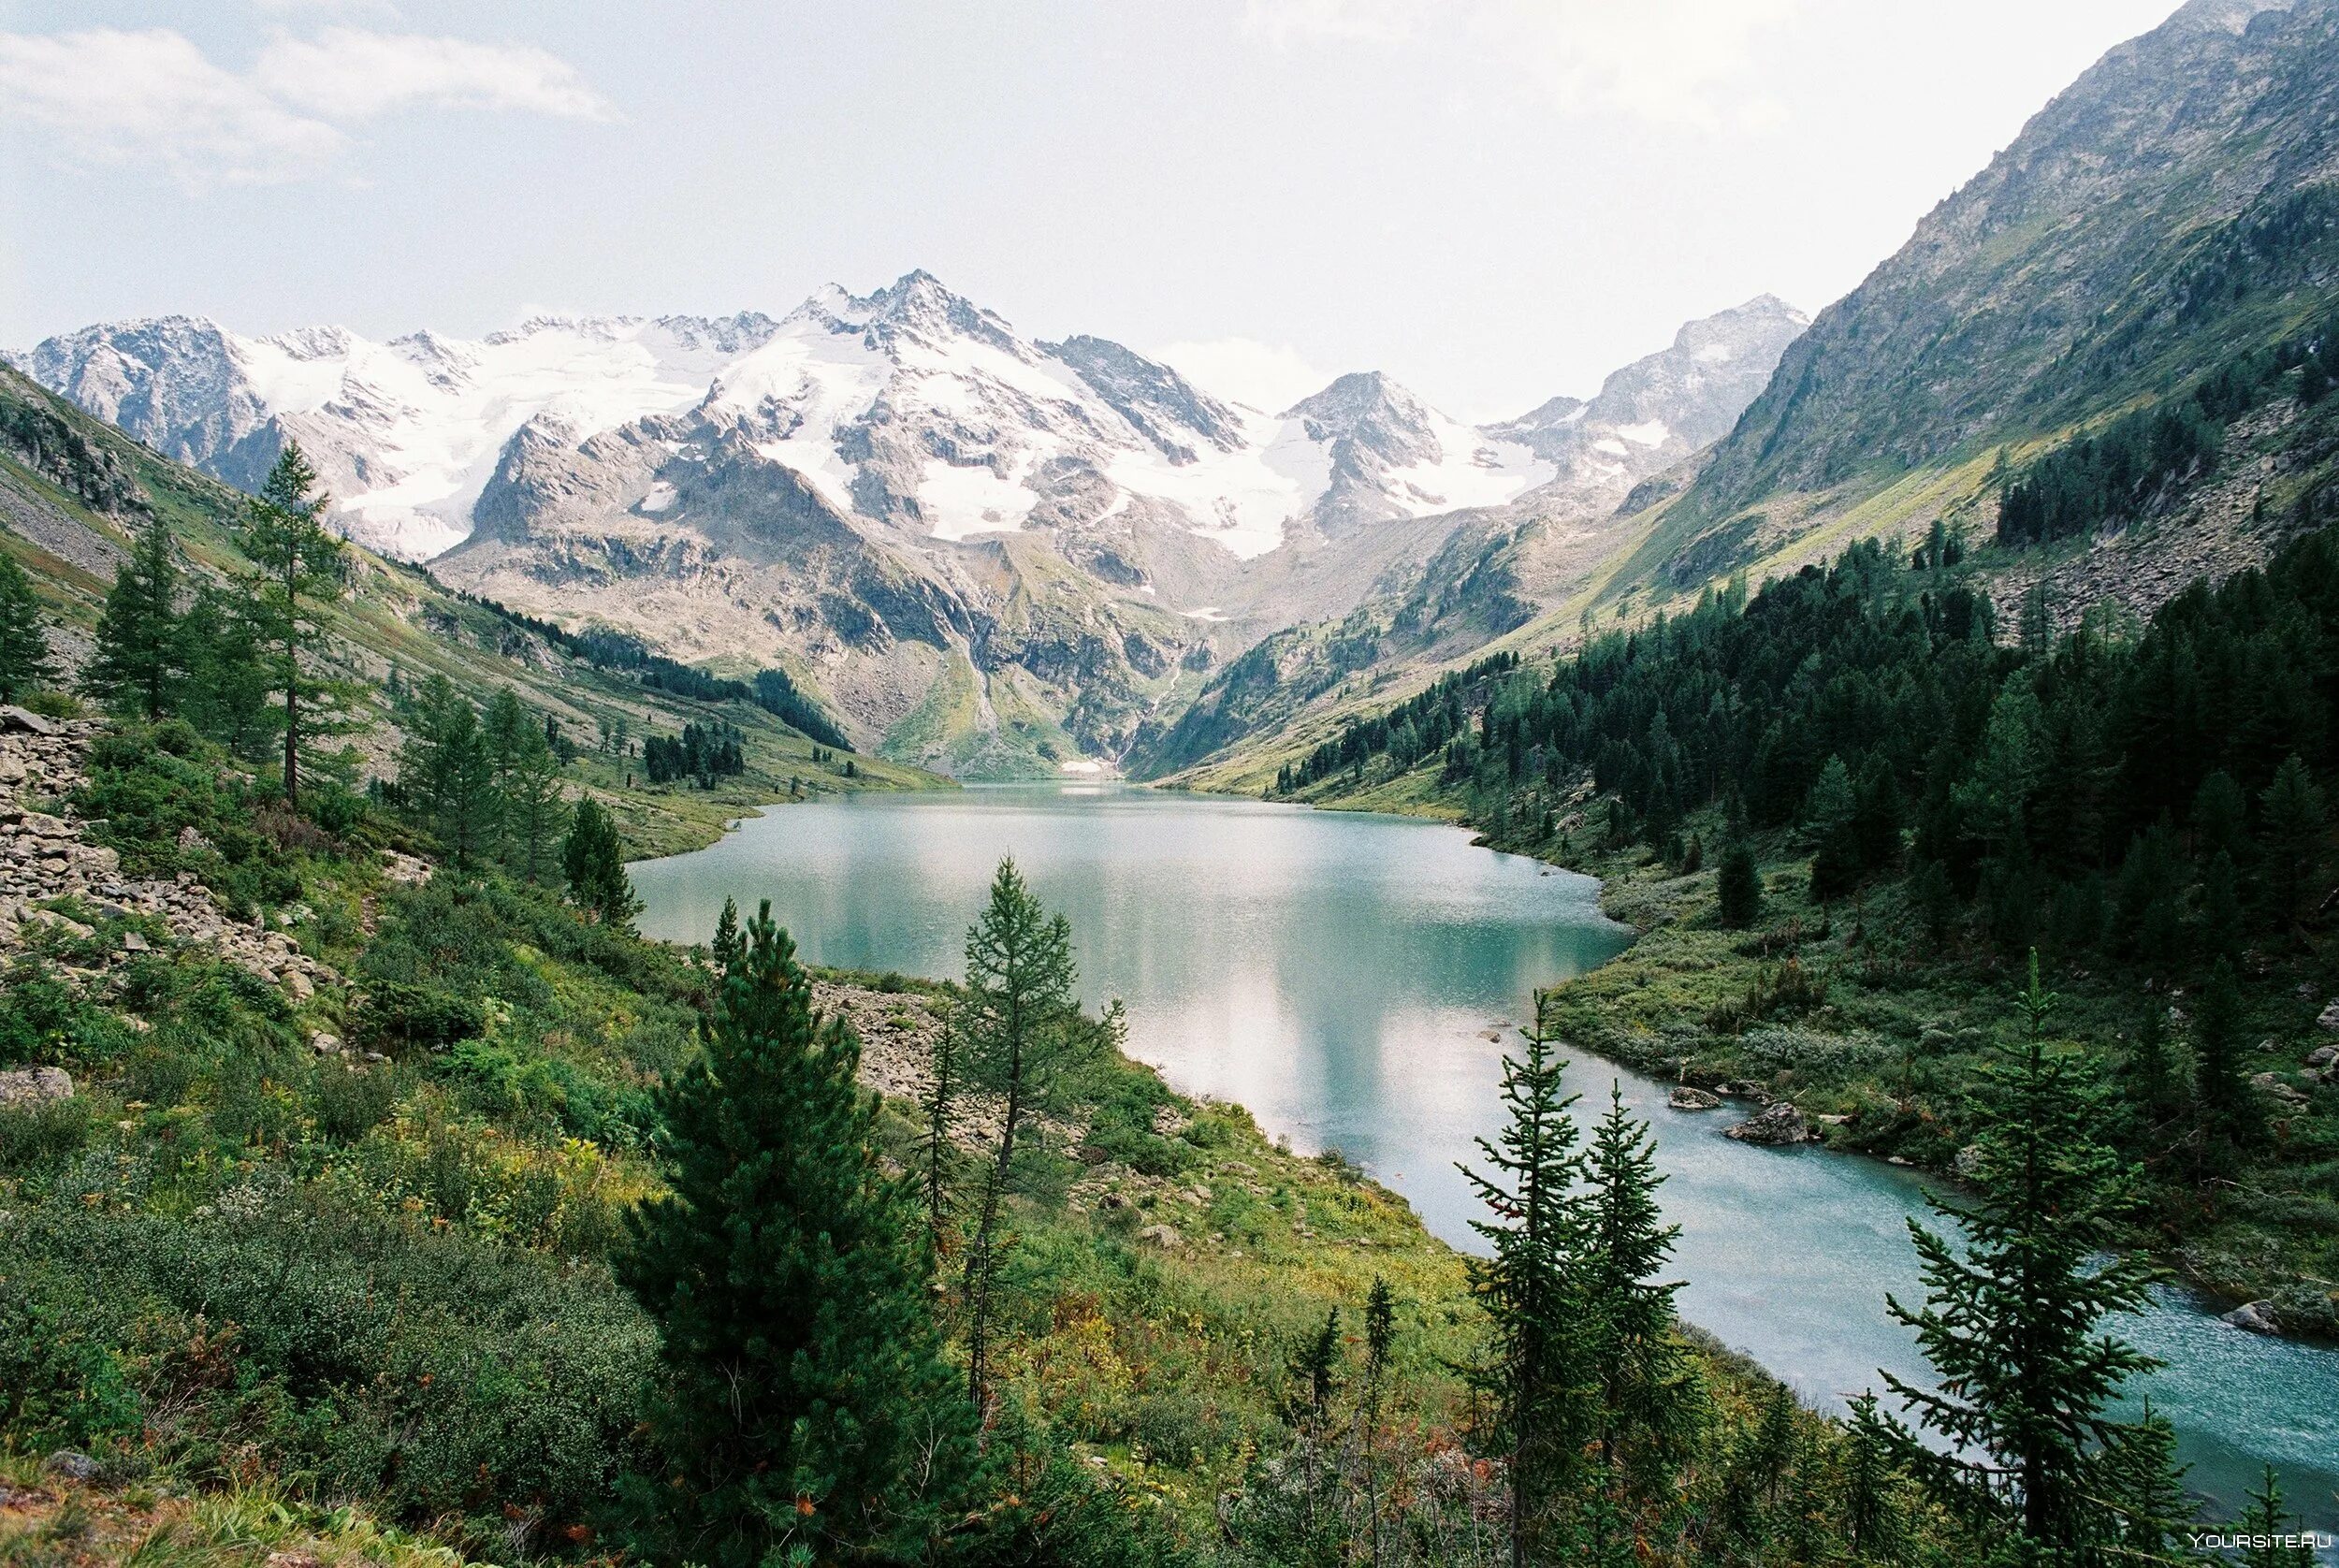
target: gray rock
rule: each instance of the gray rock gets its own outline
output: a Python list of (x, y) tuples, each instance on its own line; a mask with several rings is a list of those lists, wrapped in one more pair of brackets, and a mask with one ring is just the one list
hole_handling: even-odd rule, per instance
[(53, 1067), (33, 1067), (0, 1072), (0, 1106), (25, 1106), (60, 1101), (73, 1097), (75, 1090), (71, 1078), (64, 1069)]
[(2243, 1305), (2222, 1315), (2221, 1322), (2252, 1332), (2270, 1335), (2279, 1335), (2281, 1328), (2272, 1302), (2262, 1299)]
[(1688, 1084), (1680, 1084), (1673, 1088), (1668, 1097), (1669, 1108), (1679, 1111), (1707, 1111), (1720, 1108), (1722, 1102), (1721, 1096), (1709, 1091)]
[(95, 1478), (98, 1471), (97, 1461), (85, 1453), (70, 1449), (62, 1449), (49, 1454), (43, 1464), (44, 1473), (70, 1482), (84, 1483)]
[(2339, 998), (2335, 998), (2324, 1008), (2316, 1020), (2317, 1026), (2326, 1030), (2339, 1031)]
[(1814, 1141), (1818, 1136), (1799, 1108), (1788, 1101), (1778, 1101), (1745, 1120), (1726, 1129), (1726, 1135), (1738, 1140), (1761, 1146), (1784, 1146)]
[(1184, 1244), (1183, 1237), (1175, 1228), (1166, 1224), (1157, 1223), (1143, 1227), (1137, 1232), (1139, 1240), (1171, 1251), (1180, 1249)]
[(19, 706), (0, 706), (0, 733), (25, 733), (51, 737), (63, 732), (55, 722)]

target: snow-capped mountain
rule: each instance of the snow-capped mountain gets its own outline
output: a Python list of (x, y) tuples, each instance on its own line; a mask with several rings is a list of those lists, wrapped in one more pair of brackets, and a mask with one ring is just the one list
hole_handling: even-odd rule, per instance
[(28, 358), (35, 378), (165, 451), (239, 485), (254, 485), (287, 438), (298, 439), (332, 487), (339, 525), (359, 541), (414, 559), (439, 555), (472, 533), (479, 501), (515, 443), (570, 447), (641, 421), (690, 416), (703, 434), (739, 433), (763, 456), (794, 470), (837, 509), (917, 537), (954, 541), (981, 533), (1094, 524), (1138, 503), (1246, 559), (1297, 537), (1509, 500), (1559, 472), (1525, 443), (1447, 420), (1379, 374), (1350, 375), (1280, 414), (1213, 398), (1168, 367), (1099, 337), (1039, 343), (921, 271), (863, 298), (828, 287), (785, 316), (539, 319), (475, 342), (423, 332), (379, 343), (330, 327), (253, 340), (188, 317), (97, 326), (44, 341)]
[(1685, 328), (1672, 348), (1615, 374), (1589, 403), (1562, 399), (1507, 425), (1476, 428), (1441, 414), (1381, 373), (1355, 372), (1280, 412), (1244, 406), (1127, 347), (1093, 335), (1038, 341), (920, 271), (864, 296), (826, 288), (782, 317), (541, 318), (474, 342), (424, 332), (379, 343), (332, 327), (252, 339), (186, 317), (93, 327), (45, 341), (22, 361), (35, 378), (163, 451), (249, 489), (297, 438), (335, 496), (334, 521), (361, 544), (422, 559), (444, 581), (541, 617), (630, 628), (677, 658), (784, 664), (822, 693), (864, 745), (965, 777), (1013, 777), (1126, 753), (1142, 726), (1183, 710), (1210, 672), (1277, 631), (1441, 583), (1428, 625), (1500, 576), (1506, 593), (1533, 590), (1533, 572), (1440, 573), (1433, 566), (1535, 531), (1540, 520), (1607, 514), (1634, 480), (1728, 428), (1801, 319), (1768, 299)]

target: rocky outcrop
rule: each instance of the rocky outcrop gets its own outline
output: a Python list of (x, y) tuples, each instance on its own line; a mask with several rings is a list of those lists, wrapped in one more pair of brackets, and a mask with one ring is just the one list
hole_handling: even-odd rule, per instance
[(1801, 1111), (1791, 1102), (1782, 1100), (1774, 1103), (1743, 1121), (1726, 1129), (1726, 1136), (1743, 1142), (1766, 1147), (1788, 1146), (1818, 1141), (1820, 1136)]
[(0, 1071), (0, 1108), (19, 1108), (70, 1099), (74, 1096), (75, 1087), (69, 1074), (56, 1067), (42, 1066)]
[[(230, 919), (211, 892), (187, 871), (167, 879), (125, 877), (114, 849), (90, 841), (88, 827), (59, 803), (84, 782), (83, 756), (96, 723), (80, 719), (57, 725), (53, 733), (0, 733), (0, 965), (45, 935), (66, 939), (72, 957), (55, 967), (65, 982), (89, 995), (104, 995), (119, 966), (158, 948), (206, 952), (280, 988), (296, 1006), (310, 999), (321, 986), (341, 983), (336, 970), (300, 952), (286, 932)], [(97, 928), (80, 916), (116, 923), (117, 935), (102, 951), (94, 950)], [(52, 810), (27, 806), (32, 795)]]
[(1723, 1102), (1722, 1096), (1710, 1091), (1687, 1084), (1679, 1084), (1673, 1088), (1668, 1096), (1668, 1107), (1676, 1111), (1699, 1111), (1720, 1109)]

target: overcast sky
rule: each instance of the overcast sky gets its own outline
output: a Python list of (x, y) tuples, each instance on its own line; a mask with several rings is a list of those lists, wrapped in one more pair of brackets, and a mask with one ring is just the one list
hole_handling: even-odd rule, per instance
[(327, 321), (382, 337), (421, 327), (474, 336), (543, 312), (784, 312), (826, 281), (864, 292), (919, 266), (1038, 337), (1088, 331), (1166, 356), (1250, 400), (1279, 406), (1339, 371), (1377, 367), (1462, 417), (1507, 416), (1664, 344), (1679, 322), (1771, 291), (1812, 312), (1848, 289), (2106, 47), (2157, 24), (2174, 0), (966, 0), (628, 5), (609, 0), (206, 0), (202, 5), (0, 0), (0, 344), (15, 347), (93, 320), (186, 311), (254, 334)]

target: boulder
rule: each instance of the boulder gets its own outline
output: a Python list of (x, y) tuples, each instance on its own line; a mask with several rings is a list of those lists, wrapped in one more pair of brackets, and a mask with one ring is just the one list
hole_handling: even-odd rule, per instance
[(1741, 1141), (1762, 1146), (1784, 1146), (1814, 1141), (1818, 1136), (1801, 1111), (1790, 1101), (1777, 1101), (1747, 1119), (1726, 1129), (1726, 1135)]
[(2326, 1069), (2339, 1064), (2339, 1046), (2325, 1045), (2311, 1053), (2306, 1059), (2306, 1065), (2317, 1069)]
[(2339, 998), (2335, 998), (2324, 1008), (2316, 1020), (2317, 1026), (2325, 1030), (2339, 1031)]
[(48, 736), (59, 734), (62, 731), (56, 722), (17, 705), (0, 706), (0, 733), (24, 733)]
[(2251, 1332), (2272, 1335), (2279, 1334), (2281, 1329), (2271, 1300), (2259, 1300), (2240, 1306), (2222, 1315), (2221, 1322)]
[(2250, 1081), (2254, 1087), (2273, 1097), (2287, 1104), (2306, 1104), (2307, 1096), (2299, 1090), (2282, 1082), (2271, 1070), (2252, 1074)]
[(1139, 1240), (1157, 1246), (1165, 1250), (1177, 1250), (1184, 1245), (1183, 1238), (1175, 1228), (1168, 1225), (1158, 1223), (1142, 1227), (1137, 1234)]
[(65, 1100), (72, 1097), (75, 1092), (73, 1082), (65, 1070), (53, 1067), (33, 1067), (0, 1072), (0, 1106), (26, 1106)]
[(97, 1461), (85, 1453), (70, 1449), (61, 1449), (49, 1454), (42, 1466), (45, 1474), (71, 1482), (83, 1483), (93, 1480), (98, 1473)]
[(1667, 1101), (1670, 1108), (1678, 1111), (1707, 1111), (1720, 1108), (1722, 1102), (1721, 1096), (1707, 1090), (1686, 1084), (1680, 1084), (1672, 1089)]

